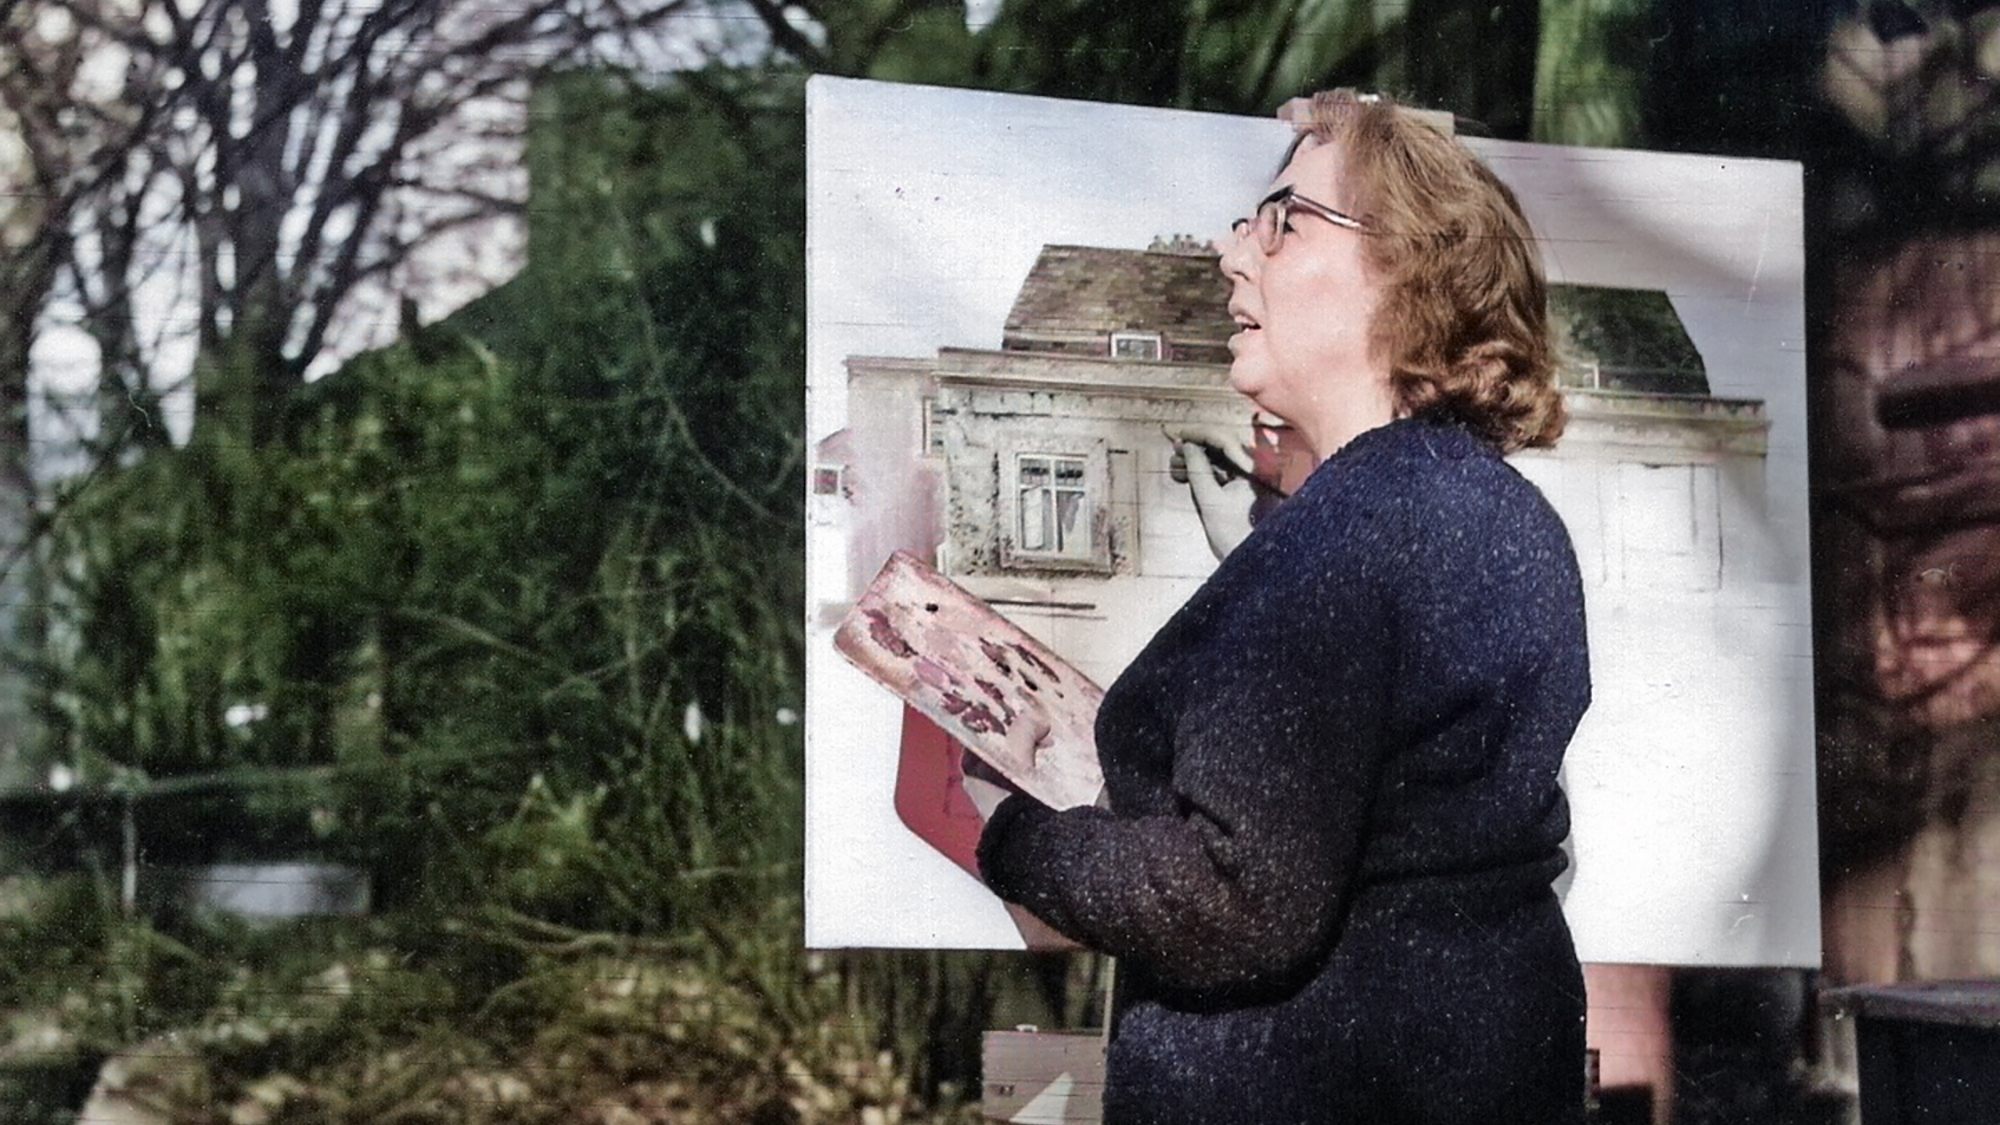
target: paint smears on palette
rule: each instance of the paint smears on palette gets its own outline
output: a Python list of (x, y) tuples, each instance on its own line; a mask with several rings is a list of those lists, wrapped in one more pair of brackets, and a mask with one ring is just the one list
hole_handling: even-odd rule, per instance
[(1096, 803), (1104, 786), (1092, 733), (1103, 690), (1030, 635), (908, 552), (895, 552), (837, 628), (834, 645), (848, 660), (940, 726), (1023, 791), (1057, 810)]

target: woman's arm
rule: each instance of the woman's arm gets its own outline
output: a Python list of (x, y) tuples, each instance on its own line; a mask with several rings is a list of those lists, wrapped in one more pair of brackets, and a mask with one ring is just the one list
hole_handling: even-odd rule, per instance
[[(1382, 756), (1388, 674), (1380, 611), (1318, 605), (1311, 599), (1237, 622), (1243, 642), (1205, 647), (1174, 675), (1167, 692), (1180, 693), (1172, 726), (1171, 774), (1162, 792), (1117, 816), (1096, 808), (1055, 812), (1027, 798), (1012, 798), (1000, 807), (981, 840), (980, 865), (990, 886), (1081, 943), (1135, 961), (1165, 984), (1197, 992), (1278, 983), (1317, 962), (1335, 933), (1359, 859)], [(1155, 728), (1143, 716), (1119, 713), (1124, 699), (1108, 696), (1103, 723), (1126, 731)], [(1274, 635), (1261, 624), (1290, 621), (1289, 635)], [(1330, 637), (1354, 646), (1345, 655), (1331, 651)]]
[(1313, 964), (1330, 942), (1352, 864), (1338, 861), (1335, 848), (1287, 869), (1271, 862), (1292, 849), (1254, 856), (1267, 834), (1233, 834), (1205, 814), (1121, 819), (1095, 807), (1056, 812), (1022, 795), (1003, 802), (981, 841), (981, 872), (995, 891), (1085, 945), (1138, 963), (1164, 984), (1198, 993), (1281, 983)]

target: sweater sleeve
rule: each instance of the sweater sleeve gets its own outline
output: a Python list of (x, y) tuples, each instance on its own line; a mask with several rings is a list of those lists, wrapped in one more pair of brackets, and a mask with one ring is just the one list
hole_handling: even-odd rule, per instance
[[(1358, 582), (1345, 586), (1347, 604), (1329, 604), (1323, 582), (1273, 583), (1269, 574), (1255, 574), (1255, 584), (1205, 627), (1193, 654), (1125, 698), (1170, 699), (1171, 722), (1120, 712), (1120, 692), (1107, 698), (1099, 740), (1141, 729), (1169, 743), (1137, 751), (1169, 762), (1165, 789), (1112, 813), (1095, 807), (1055, 812), (1024, 797), (1009, 798), (985, 830), (978, 857), (988, 886), (1082, 943), (1136, 963), (1166, 986), (1199, 992), (1277, 985), (1315, 964), (1334, 937), (1360, 855), (1372, 796), (1386, 744), (1386, 703), (1393, 662), (1385, 659), (1385, 611), (1367, 606)], [(1284, 605), (1267, 603), (1282, 588)]]

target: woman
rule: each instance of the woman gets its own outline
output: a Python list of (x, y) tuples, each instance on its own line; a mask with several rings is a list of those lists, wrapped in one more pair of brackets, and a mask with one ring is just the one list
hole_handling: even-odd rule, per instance
[(1589, 695), (1580, 581), (1567, 532), (1539, 492), (1500, 459), (1505, 451), (1554, 443), (1565, 418), (1553, 380), (1543, 281), (1529, 230), (1510, 192), (1455, 142), (1386, 104), (1341, 93), (1319, 95), (1293, 120), (1301, 135), (1275, 185), (1221, 256), (1239, 332), (1231, 339), (1231, 384), (1296, 429), (1321, 461), (1308, 480), (1234, 551), (1107, 692), (1096, 726), (1110, 807), (1055, 812), (1019, 794), (1000, 804), (983, 835), (979, 857), (987, 883), (1078, 941), (1122, 959), (1105, 1106), (1107, 1122), (1334, 1122), (1547, 1125), (1583, 1118), (1583, 982), (1551, 881), (1561, 870), (1569, 817), (1556, 772)]

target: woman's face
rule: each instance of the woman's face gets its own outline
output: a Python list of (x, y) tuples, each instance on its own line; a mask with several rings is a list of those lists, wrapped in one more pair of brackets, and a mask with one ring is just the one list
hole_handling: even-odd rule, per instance
[[(1394, 419), (1394, 409), (1387, 366), (1371, 357), (1370, 328), (1381, 294), (1364, 260), (1366, 235), (1300, 207), (1292, 207), (1278, 249), (1266, 256), (1254, 235), (1226, 240), (1220, 266), (1233, 285), (1229, 308), (1240, 329), (1230, 340), (1232, 387), (1298, 429), (1318, 457), (1325, 458), (1357, 434)], [(1306, 143), (1274, 182), (1273, 188), (1292, 187), (1299, 195), (1339, 208), (1345, 200), (1342, 155), (1337, 146)]]

